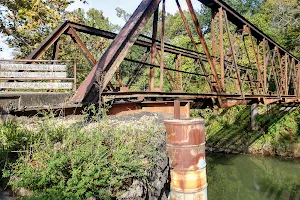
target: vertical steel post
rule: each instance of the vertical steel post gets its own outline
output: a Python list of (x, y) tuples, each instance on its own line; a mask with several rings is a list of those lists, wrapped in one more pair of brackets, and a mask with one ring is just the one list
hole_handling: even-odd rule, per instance
[(236, 73), (236, 76), (239, 87), (240, 93), (243, 98), (245, 98), (243, 90), (243, 85), (241, 80), (240, 73), (239, 69), (237, 65), (238, 64), (237, 61), (236, 53), (234, 47), (234, 40), (233, 42), (230, 36), (230, 29), (227, 16), (226, 12), (224, 10), (223, 14), (224, 13), (225, 22), (227, 35), (228, 35), (230, 49), (232, 53), (233, 58), (233, 62)]
[[(183, 91), (182, 75), (182, 72), (178, 72), (177, 75), (178, 75), (177, 79), (179, 80), (179, 86), (181, 91)], [(179, 54), (178, 59), (178, 66), (179, 70), (182, 70), (182, 58), (181, 54)]]
[(211, 68), (212, 74), (216, 83), (217, 92), (223, 92), (224, 90), (220, 82), (216, 68), (213, 62), (207, 45), (201, 28), (196, 14), (193, 6), (191, 0), (186, 0), (188, 7), (189, 10), (191, 14), (192, 19), (196, 28), (196, 30), (200, 40), (202, 46), (207, 59), (209, 64)]
[(74, 89), (73, 87), (74, 91), (75, 93), (77, 89), (76, 82), (77, 84), (77, 63), (75, 59), (74, 62)]
[(162, 19), (161, 36), (161, 49), (160, 66), (160, 90), (163, 91), (163, 83), (164, 67), (164, 39), (165, 23), (165, 0), (163, 0), (162, 5)]
[[(154, 13), (153, 21), (152, 36), (152, 42), (151, 51), (150, 62), (153, 66), (155, 64), (156, 50), (156, 44), (157, 32), (158, 14), (158, 7)], [(150, 70), (150, 77), (149, 88), (151, 92), (154, 88), (155, 87), (154, 82), (155, 72), (155, 68), (151, 67)]]
[(60, 40), (58, 38), (54, 43), (53, 47), (52, 56), (52, 60), (58, 60), (59, 48), (60, 44)]
[(257, 103), (253, 103), (252, 105), (251, 103), (251, 129), (255, 131), (259, 130), (258, 129), (258, 127), (256, 121), (256, 117), (258, 114), (258, 107)]
[(285, 95), (288, 95), (288, 66), (289, 62), (288, 58), (288, 54), (286, 52), (285, 57), (285, 66), (284, 77), (284, 81)]
[(180, 101), (176, 100), (174, 102), (174, 119), (180, 119)]
[(264, 73), (264, 86), (265, 94), (269, 93), (268, 92), (267, 83), (267, 72), (268, 60), (266, 46), (266, 42), (267, 42), (264, 37), (263, 42), (263, 57)]
[(207, 72), (205, 68), (205, 64), (203, 63), (202, 59), (199, 54), (199, 53), (195, 40), (193, 38), (192, 32), (188, 24), (188, 22), (185, 16), (178, 0), (176, 0), (176, 3), (179, 10), (179, 12), (184, 23), (185, 27), (185, 28), (192, 43), (195, 51), (197, 52), (197, 56), (200, 63), (200, 66), (204, 74), (206, 75), (205, 78), (212, 92), (214, 92), (214, 89), (212, 85), (211, 81)]
[(220, 36), (219, 34), (220, 39), (219, 43), (220, 53), (220, 59), (221, 75), (221, 84), (224, 89), (225, 89), (225, 72), (224, 55), (224, 48), (223, 33), (224, 29), (223, 31), (223, 13), (222, 8), (219, 8), (219, 22)]

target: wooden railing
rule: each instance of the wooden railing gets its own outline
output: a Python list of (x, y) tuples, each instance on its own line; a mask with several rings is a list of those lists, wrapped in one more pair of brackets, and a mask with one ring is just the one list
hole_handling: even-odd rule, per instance
[[(0, 90), (7, 90), (11, 89), (18, 90), (44, 90), (42, 89), (51, 90), (71, 90), (76, 91), (76, 75), (77, 71), (76, 60), (0, 60)], [(72, 63), (73, 67), (71, 70), (73, 71), (73, 77), (68, 77), (68, 68), (66, 63)]]

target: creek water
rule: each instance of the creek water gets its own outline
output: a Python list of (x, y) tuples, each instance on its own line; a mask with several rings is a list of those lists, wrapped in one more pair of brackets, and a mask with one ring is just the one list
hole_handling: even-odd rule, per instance
[(207, 164), (208, 192), (208, 199), (211, 200), (288, 200), (300, 200), (300, 160), (279, 158), (280, 157), (268, 157), (248, 155), (228, 154), (207, 154), (206, 160)]

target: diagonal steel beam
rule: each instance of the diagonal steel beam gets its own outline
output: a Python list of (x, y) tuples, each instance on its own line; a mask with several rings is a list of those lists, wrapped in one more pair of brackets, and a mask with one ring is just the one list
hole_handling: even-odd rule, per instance
[[(87, 48), (85, 44), (80, 38), (72, 26), (68, 29), (67, 34), (69, 34), (70, 35), (72, 39), (79, 49), (83, 54), (88, 61), (92, 67), (95, 67), (96, 62), (97, 62), (93, 55), (90, 52)], [(110, 89), (114, 91), (115, 89), (111, 82), (108, 83)]]
[(270, 48), (275, 48), (273, 47), (278, 46), (280, 52), (282, 53), (286, 53), (297, 60), (300, 60), (290, 53), (284, 48), (277, 43), (253, 24), (244, 17), (241, 15), (226, 3), (222, 0), (197, 0), (199, 1), (206, 6), (217, 12), (220, 7), (227, 12), (228, 20), (230, 21), (238, 27), (242, 28), (246, 24), (251, 30), (252, 35), (257, 39), (261, 41), (264, 37), (267, 41), (268, 40)]
[[(185, 28), (192, 43), (194, 48), (195, 52), (198, 52), (197, 56), (199, 61), (200, 61), (200, 66), (204, 74), (207, 75), (207, 72), (205, 68), (205, 65), (202, 60), (197, 47), (196, 43), (193, 37), (192, 32), (189, 26), (186, 18), (184, 14), (180, 4), (178, 0), (176, 0), (176, 3), (179, 10), (179, 12), (184, 23)], [(212, 92), (216, 92), (214, 90), (210, 79), (209, 76), (206, 76), (205, 78)], [(223, 84), (222, 86), (224, 86)]]
[(125, 25), (120, 32), (115, 38), (109, 47), (99, 61), (95, 70), (92, 70), (88, 76), (80, 86), (76, 93), (73, 97), (71, 101), (74, 102), (81, 102), (88, 93), (92, 87), (95, 81), (95, 74), (98, 69), (106, 72), (103, 82), (103, 88), (105, 88), (108, 83), (111, 79), (125, 57), (138, 37), (141, 31), (144, 27), (151, 16), (158, 7), (161, 0), (143, 0)]
[(67, 21), (65, 21), (56, 28), (48, 37), (44, 39), (40, 45), (25, 59), (27, 60), (33, 60), (37, 59), (60, 37), (69, 27), (69, 22)]
[(226, 11), (223, 11), (225, 20), (226, 30), (229, 41), (230, 50), (231, 50), (233, 58), (233, 64), (236, 72), (236, 76), (240, 91), (241, 94), (244, 99), (243, 87), (240, 75), (240, 72), (237, 65), (237, 60), (236, 55), (237, 57), (237, 52), (235, 52), (234, 46), (234, 42), (233, 42), (231, 37), (230, 34), (229, 25), (228, 23)]
[(192, 18), (193, 21), (202, 46), (206, 55), (208, 61), (210, 65), (213, 76), (216, 83), (217, 91), (222, 93), (224, 90), (218, 76), (216, 68), (212, 60), (212, 58), (209, 51), (202, 31), (198, 20), (194, 9), (192, 4), (191, 0), (186, 0), (188, 7), (189, 10), (191, 14)]

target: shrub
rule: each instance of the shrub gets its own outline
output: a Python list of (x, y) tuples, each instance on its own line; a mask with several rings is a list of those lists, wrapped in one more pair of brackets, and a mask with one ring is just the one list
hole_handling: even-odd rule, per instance
[(157, 145), (163, 141), (164, 134), (160, 126), (155, 125), (148, 119), (142, 123), (141, 128), (133, 121), (120, 124), (121, 122), (111, 120), (107, 120), (91, 124), (74, 124), (68, 125), (44, 122), (39, 125), (39, 130), (34, 133), (35, 139), (27, 150), (27, 153), (20, 156), (16, 162), (10, 164), (10, 168), (5, 170), (4, 177), (10, 177), (9, 183), (14, 189), (23, 188), (30, 190), (34, 195), (40, 199), (84, 199), (93, 196), (102, 199), (108, 199), (117, 197), (125, 191), (131, 183), (133, 179), (138, 179), (147, 183), (148, 170), (155, 166), (156, 160), (158, 157), (156, 149)]

